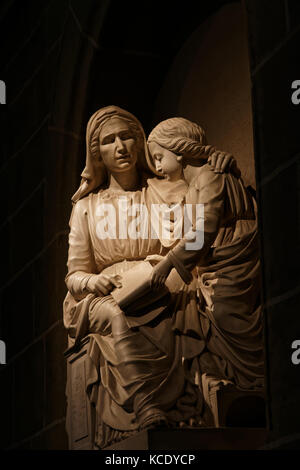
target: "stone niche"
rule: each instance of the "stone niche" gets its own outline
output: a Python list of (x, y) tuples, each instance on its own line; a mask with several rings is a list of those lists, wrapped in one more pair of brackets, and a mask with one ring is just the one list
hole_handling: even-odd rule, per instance
[(208, 142), (220, 149), (232, 153), (237, 160), (246, 184), (256, 187), (254, 159), (250, 71), (248, 53), (248, 43), (246, 23), (247, 17), (240, 3), (233, 3), (224, 7), (203, 23), (195, 30), (182, 47), (175, 59), (167, 75), (158, 97), (155, 108), (154, 117), (155, 122), (174, 116), (181, 116), (198, 123), (206, 130)]
[[(153, 116), (153, 124), (173, 116), (181, 116), (201, 124), (207, 132), (208, 143), (234, 155), (241, 170), (246, 186), (256, 187), (254, 165), (251, 90), (246, 23), (246, 17), (242, 7), (238, 2), (226, 6), (204, 22), (192, 34), (178, 53), (168, 73), (156, 101)], [(159, 429), (142, 431), (134, 436), (111, 445), (108, 449), (121, 450), (146, 449), (241, 449), (257, 449), (263, 446), (266, 440), (265, 417), (265, 397), (263, 392), (252, 391), (242, 392), (223, 384), (211, 387), (203, 382), (206, 401), (210, 407), (212, 416), (209, 428)], [(70, 388), (69, 399), (69, 449), (93, 449), (95, 411), (88, 401), (85, 391), (85, 362), (88, 343), (88, 339), (77, 348), (66, 352)]]

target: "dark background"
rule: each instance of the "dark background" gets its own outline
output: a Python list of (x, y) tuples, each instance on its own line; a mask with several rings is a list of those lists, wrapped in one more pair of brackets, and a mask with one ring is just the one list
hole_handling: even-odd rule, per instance
[[(0, 338), (7, 343), (7, 365), (0, 368), (0, 448), (17, 449), (66, 449), (65, 415), (66, 411), (65, 395), (66, 370), (63, 353), (67, 343), (62, 321), (62, 304), (66, 291), (64, 280), (66, 272), (68, 221), (71, 209), (70, 198), (78, 184), (85, 157), (84, 133), (88, 118), (97, 109), (108, 104), (116, 104), (129, 110), (141, 120), (147, 133), (157, 121), (154, 104), (172, 60), (189, 35), (207, 18), (230, 1), (172, 1), (62, 0), (2, 0), (0, 8), (0, 78), (7, 84), (7, 105), (0, 105), (1, 159), (0, 173), (1, 211), (0, 231), (2, 241)], [(300, 367), (291, 363), (291, 343), (300, 337), (300, 276), (299, 272), (300, 194), (300, 157), (299, 120), (300, 107), (291, 104), (291, 82), (300, 78), (300, 2), (296, 0), (247, 0), (242, 3), (247, 15), (252, 89), (255, 155), (261, 246), (263, 296), (266, 324), (266, 369), (268, 401), (269, 448), (300, 448)]]

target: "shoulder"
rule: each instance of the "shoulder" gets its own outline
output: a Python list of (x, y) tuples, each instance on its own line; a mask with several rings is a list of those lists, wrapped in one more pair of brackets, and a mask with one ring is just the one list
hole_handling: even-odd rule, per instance
[(76, 202), (73, 206), (70, 218), (70, 223), (69, 221), (70, 226), (74, 225), (74, 223), (77, 223), (82, 220), (85, 219), (88, 213), (88, 205), (89, 195), (81, 199)]
[(163, 180), (160, 178), (154, 177), (150, 177), (152, 178), (148, 178), (146, 182), (146, 188), (160, 188), (162, 184)]
[(197, 174), (190, 183), (188, 192), (186, 198), (187, 201), (196, 201), (199, 203), (210, 203), (213, 201), (224, 200), (226, 188), (225, 180), (225, 176), (223, 172), (223, 174), (215, 173), (207, 163), (197, 170)]
[(87, 213), (88, 205), (88, 201), (90, 197), (90, 195), (88, 195), (81, 199), (75, 204), (73, 209), (75, 213), (82, 214)]
[(223, 185), (225, 178), (225, 174), (215, 173), (212, 168), (208, 163), (197, 169), (197, 173), (196, 175), (192, 180), (190, 184), (190, 186), (194, 187), (199, 190), (208, 185)]

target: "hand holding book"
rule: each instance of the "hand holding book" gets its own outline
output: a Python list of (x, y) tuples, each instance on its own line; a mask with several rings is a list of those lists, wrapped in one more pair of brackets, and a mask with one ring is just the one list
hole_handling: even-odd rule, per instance
[(154, 289), (162, 288), (165, 284), (166, 280), (170, 273), (173, 267), (173, 266), (169, 258), (166, 256), (153, 268), (152, 275), (150, 283), (150, 287)]
[(122, 287), (121, 278), (119, 275), (109, 275), (101, 273), (97, 274), (91, 275), (87, 283), (86, 288), (87, 292), (93, 293), (99, 296), (103, 296), (110, 294), (113, 289)]

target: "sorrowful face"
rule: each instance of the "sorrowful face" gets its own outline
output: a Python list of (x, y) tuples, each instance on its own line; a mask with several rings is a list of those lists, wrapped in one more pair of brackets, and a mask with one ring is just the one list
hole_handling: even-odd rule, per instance
[(177, 155), (169, 150), (166, 149), (155, 142), (150, 142), (148, 146), (151, 154), (155, 163), (156, 170), (161, 173), (168, 179), (172, 180), (176, 179), (181, 176), (182, 172), (182, 157)]
[(118, 118), (113, 118), (104, 124), (100, 132), (99, 138), (100, 148), (100, 155), (107, 169), (112, 173), (118, 173), (130, 170), (130, 169), (135, 167), (137, 161), (138, 149), (136, 137), (126, 121)]

